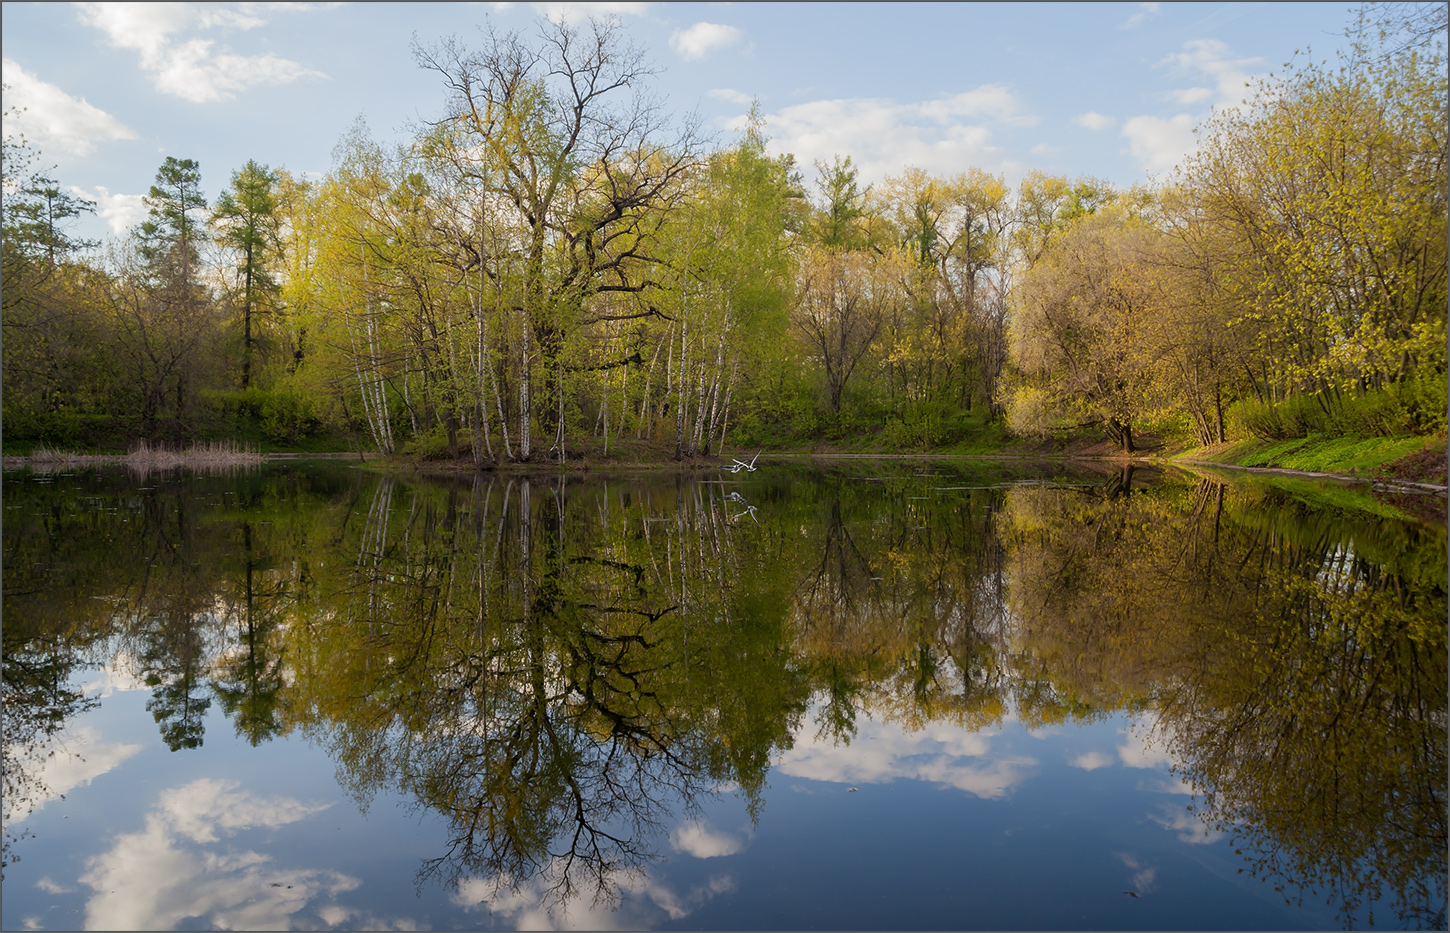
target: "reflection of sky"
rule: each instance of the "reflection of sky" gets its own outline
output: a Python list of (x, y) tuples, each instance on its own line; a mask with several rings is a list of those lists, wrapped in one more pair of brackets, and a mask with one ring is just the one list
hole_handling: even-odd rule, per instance
[(608, 877), (605, 891), (598, 897), (592, 882), (581, 886), (574, 897), (560, 903), (547, 893), (536, 878), (514, 886), (501, 879), (468, 878), (459, 882), (451, 903), (467, 911), (483, 911), (504, 922), (509, 928), (525, 930), (585, 929), (589, 930), (650, 929), (665, 921), (680, 921), (718, 895), (736, 891), (736, 882), (729, 874), (715, 873), (704, 883), (683, 888), (664, 882), (647, 869), (639, 872), (617, 872)]
[(328, 926), (347, 920), (347, 911), (336, 904), (336, 896), (357, 887), (360, 881), (334, 871), (285, 868), (269, 855), (237, 846), (231, 841), (241, 832), (255, 828), (272, 829), (306, 819), (329, 805), (309, 805), (287, 797), (261, 797), (239, 789), (236, 781), (201, 779), (163, 793), (146, 817), (142, 831), (118, 834), (109, 850), (88, 859), (80, 880), (95, 891), (86, 904), (87, 929), (167, 929), (197, 925), (237, 929), (288, 929), (292, 917), (310, 906)]
[(31, 795), (22, 800), (6, 800), (5, 810), (8, 819), (12, 814), (11, 807), (16, 806), (19, 812), (13, 815), (19, 818), (40, 809), (49, 801), (61, 798), (77, 787), (89, 785), (92, 781), (115, 768), (142, 749), (142, 745), (103, 741), (99, 731), (88, 725), (77, 725), (58, 735), (49, 744), (24, 746), (17, 756), (28, 763), (24, 768), (33, 781), (26, 786)]
[(1111, 746), (1076, 750), (1066, 759), (1073, 768), (1089, 771), (1118, 768), (1148, 772), (1136, 782), (1146, 808), (1145, 819), (1175, 834), (1179, 842), (1209, 845), (1225, 835), (1209, 826), (1183, 802), (1166, 798), (1192, 798), (1193, 789), (1175, 773), (1166, 726), (1151, 716), (1123, 721), (1114, 733), (1060, 726), (1026, 732), (1014, 718), (1006, 717), (1000, 726), (972, 733), (948, 724), (932, 723), (915, 731), (861, 714), (856, 719), (856, 735), (848, 745), (839, 743), (814, 727), (815, 716), (804, 717), (791, 748), (777, 755), (776, 771), (793, 777), (843, 784), (884, 784), (899, 780), (924, 781), (943, 788), (954, 788), (986, 800), (1005, 799), (1039, 770), (1037, 757), (1016, 750), (1025, 737), (1074, 745), (1083, 735), (1092, 734), (1098, 743), (1111, 739)]
[[(442, 825), (376, 801), (366, 814), (339, 792), (327, 755), (298, 736), (247, 748), (213, 707), (204, 749), (176, 754), (166, 751), (144, 706), (148, 693), (118, 688), (99, 712), (80, 716), (70, 731), (102, 780), (79, 778), (69, 799), (50, 804), (17, 876), (6, 870), (6, 894), (17, 894), (5, 926), (174, 927), (287, 928), (727, 928), (825, 926), (1024, 927), (1180, 925), (1197, 910), (1207, 926), (1287, 928), (1314, 916), (1269, 904), (1269, 887), (1233, 874), (1244, 862), (1188, 808), (1190, 789), (1173, 773), (1164, 734), (1120, 714), (1082, 727), (1072, 722), (1030, 731), (1010, 716), (978, 733), (938, 723), (917, 730), (861, 715), (850, 746), (837, 746), (808, 715), (770, 774), (756, 825), (732, 785), (698, 812), (676, 812), (648, 843), (664, 857), (636, 872), (610, 875), (601, 901), (589, 882), (568, 903), (553, 903), (537, 878), (512, 887), (496, 878), (466, 878), (441, 888), (413, 886), (419, 864), (447, 848)], [(96, 806), (115, 812), (76, 826)]]
[(108, 654), (109, 662), (101, 665), (96, 669), (87, 673), (81, 685), (86, 694), (104, 699), (119, 691), (146, 690), (144, 671), (136, 658), (124, 650), (117, 650)]

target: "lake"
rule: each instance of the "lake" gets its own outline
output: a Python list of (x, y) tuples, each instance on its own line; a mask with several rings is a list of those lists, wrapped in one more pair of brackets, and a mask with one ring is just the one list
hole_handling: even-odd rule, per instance
[(754, 472), (392, 480), (336, 462), (295, 462), (224, 475), (5, 472), (3, 493), (4, 929), (902, 928), (1137, 929), (1444, 928), (1446, 924), (1447, 544), (1444, 525), (1421, 524), (1340, 485), (1143, 469), (852, 462), (826, 468), (770, 464)]

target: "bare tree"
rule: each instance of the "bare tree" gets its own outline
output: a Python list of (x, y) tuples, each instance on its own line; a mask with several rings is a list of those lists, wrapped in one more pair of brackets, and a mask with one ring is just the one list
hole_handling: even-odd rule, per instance
[[(518, 317), (520, 339), (510, 352), (518, 383), (519, 459), (534, 456), (535, 382), (559, 402), (555, 413), (541, 406), (542, 419), (554, 418), (555, 444), (563, 451), (564, 352), (575, 332), (603, 322), (661, 315), (647, 300), (660, 259), (654, 247), (662, 223), (681, 198), (684, 176), (699, 159), (693, 124), (672, 131), (658, 103), (642, 92), (653, 71), (614, 20), (589, 20), (580, 26), (542, 21), (535, 39), (485, 29), (481, 49), (472, 50), (453, 38), (429, 47), (414, 43), (417, 62), (441, 75), (449, 96), (444, 117), (433, 124), (428, 149), (475, 188), (489, 223), (502, 227), (507, 234), (485, 238), (478, 221), (460, 229), (456, 238), (470, 268), (481, 267), (483, 278), (509, 283), (493, 293), (493, 312)], [(608, 292), (635, 298), (633, 308), (595, 309), (590, 300)]]

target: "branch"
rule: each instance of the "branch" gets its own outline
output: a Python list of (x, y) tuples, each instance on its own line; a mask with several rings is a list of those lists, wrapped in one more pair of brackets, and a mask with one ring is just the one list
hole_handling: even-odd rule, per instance
[(593, 365), (564, 367), (567, 372), (601, 371), (628, 365), (642, 366), (644, 361), (637, 350), (630, 356), (614, 361)]
[(648, 317), (659, 317), (673, 322), (677, 320), (662, 312), (654, 306), (650, 306), (648, 310), (631, 314), (611, 315), (602, 315), (581, 321), (579, 326), (585, 326), (608, 321), (616, 321), (638, 319)]

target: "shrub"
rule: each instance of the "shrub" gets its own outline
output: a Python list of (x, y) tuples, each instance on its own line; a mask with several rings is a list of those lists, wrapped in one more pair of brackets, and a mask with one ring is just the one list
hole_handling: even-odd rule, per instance
[(1447, 387), (1445, 373), (1425, 372), (1405, 380), (1357, 395), (1346, 393), (1331, 402), (1318, 394), (1295, 395), (1277, 403), (1263, 403), (1253, 399), (1242, 400), (1230, 410), (1231, 426), (1264, 440), (1282, 440), (1319, 435), (1368, 438), (1434, 434), (1445, 429), (1447, 417)]

